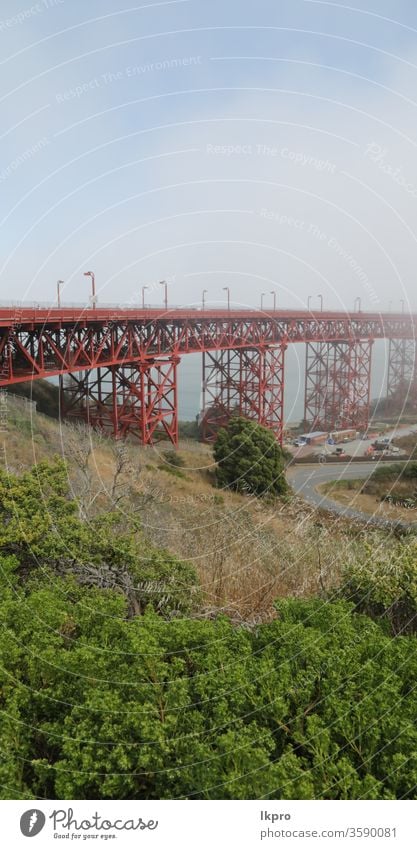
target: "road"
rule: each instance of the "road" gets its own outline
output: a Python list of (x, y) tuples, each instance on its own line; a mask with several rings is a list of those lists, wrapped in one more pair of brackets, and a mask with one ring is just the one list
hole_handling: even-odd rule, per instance
[(316, 507), (330, 511), (346, 518), (357, 520), (376, 527), (388, 528), (394, 526), (407, 528), (417, 524), (398, 520), (392, 521), (345, 506), (328, 496), (317, 491), (317, 486), (334, 481), (356, 479), (366, 479), (377, 469), (378, 463), (374, 461), (361, 463), (347, 463), (343, 465), (339, 463), (332, 463), (309, 465), (296, 465), (289, 467), (287, 475), (289, 482), (297, 494)]

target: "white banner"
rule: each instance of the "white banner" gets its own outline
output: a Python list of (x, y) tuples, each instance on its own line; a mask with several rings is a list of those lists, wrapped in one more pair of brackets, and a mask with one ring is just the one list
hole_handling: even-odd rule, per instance
[(257, 847), (330, 847), (394, 847), (398, 849), (411, 849), (416, 846), (416, 802), (394, 801), (299, 802), (261, 801), (98, 801), (37, 801), (32, 804), (22, 801), (0, 801), (2, 847), (44, 847), (73, 845), (131, 847), (198, 849), (250, 849)]

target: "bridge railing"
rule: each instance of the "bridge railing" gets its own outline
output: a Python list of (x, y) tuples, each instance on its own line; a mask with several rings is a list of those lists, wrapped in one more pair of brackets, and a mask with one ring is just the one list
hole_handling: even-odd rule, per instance
[[(51, 309), (58, 309), (57, 302), (4, 300), (0, 299), (0, 308), (17, 310), (22, 309), (40, 309), (44, 310)], [(124, 303), (120, 303), (100, 301), (96, 303), (96, 309), (108, 309), (135, 310), (142, 309), (142, 303), (133, 304), (132, 302)], [(91, 310), (92, 306), (90, 302), (70, 302), (66, 301), (61, 304), (60, 309), (85, 309)], [(160, 303), (155, 304), (145, 303), (145, 309), (156, 310), (164, 310), (164, 305)], [(172, 304), (168, 304), (168, 311), (180, 309), (184, 309), (184, 305)], [(201, 307), (186, 306), (185, 309), (201, 309)]]

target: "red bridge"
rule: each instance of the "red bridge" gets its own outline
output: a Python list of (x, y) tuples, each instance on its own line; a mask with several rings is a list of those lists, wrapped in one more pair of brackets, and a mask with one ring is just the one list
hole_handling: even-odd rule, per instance
[(59, 308), (0, 308), (0, 387), (41, 378), (59, 377), (62, 415), (82, 417), (92, 425), (110, 432), (117, 438), (133, 433), (146, 445), (165, 435), (176, 445), (178, 441), (177, 367), (182, 355), (199, 352), (203, 355), (203, 408), (201, 415), (203, 438), (210, 441), (233, 412), (238, 412), (269, 428), (282, 440), (285, 375), (285, 352), (289, 344), (302, 343), (306, 346), (305, 419), (313, 429), (329, 430), (338, 427), (367, 428), (369, 416), (372, 346), (375, 339), (390, 339), (387, 396), (402, 403), (411, 389), (414, 395), (415, 347), (417, 315), (400, 314), (321, 312), (278, 310), (266, 313), (253, 310), (223, 309), (121, 309), (117, 307), (103, 309)]

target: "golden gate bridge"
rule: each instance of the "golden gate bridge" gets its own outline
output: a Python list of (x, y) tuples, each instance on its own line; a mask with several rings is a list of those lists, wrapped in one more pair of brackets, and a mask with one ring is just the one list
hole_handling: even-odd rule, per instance
[(403, 313), (348, 312), (275, 309), (271, 311), (229, 308), (144, 308), (92, 307), (0, 307), (0, 387), (43, 378), (59, 377), (61, 416), (81, 418), (117, 438), (134, 435), (145, 445), (164, 437), (178, 445), (178, 366), (182, 357), (191, 353), (202, 353), (203, 402), (200, 417), (203, 439), (210, 442), (232, 414), (237, 412), (272, 430), (282, 443), (284, 419), (285, 355), (290, 344), (305, 345), (304, 419), (312, 429), (355, 428), (365, 431), (369, 422), (373, 342), (381, 338), (389, 341), (387, 396), (402, 404), (409, 395), (417, 395), (415, 380), (417, 315)]

